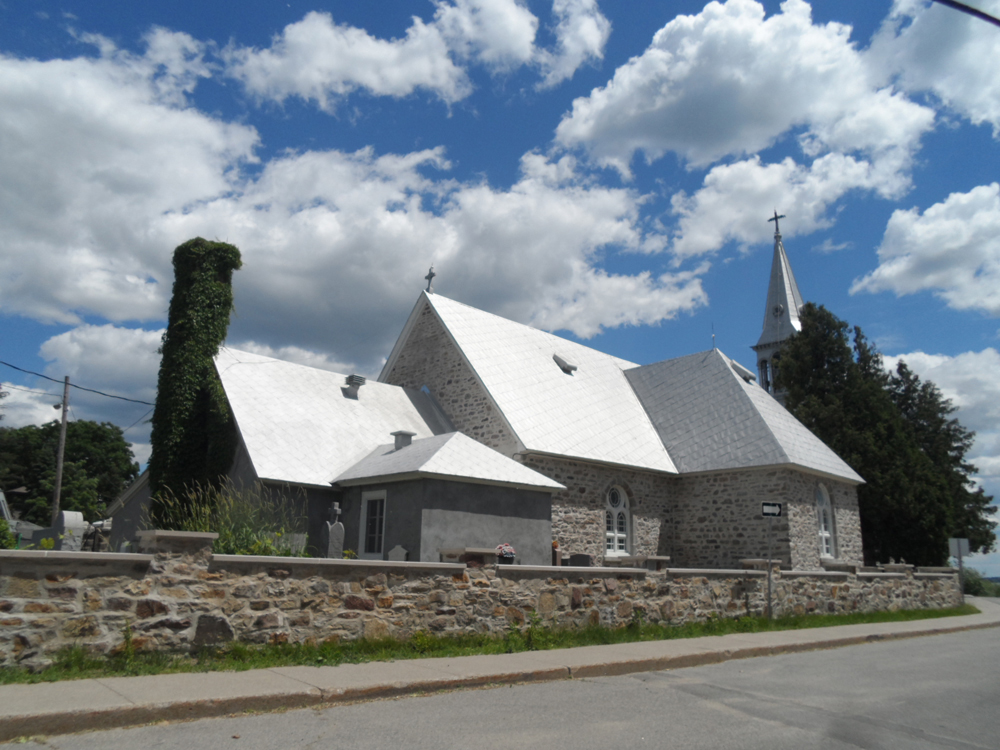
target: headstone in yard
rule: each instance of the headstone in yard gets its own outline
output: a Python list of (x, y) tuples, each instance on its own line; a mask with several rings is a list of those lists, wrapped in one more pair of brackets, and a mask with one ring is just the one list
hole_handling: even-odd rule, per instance
[(397, 545), (386, 554), (389, 561), (395, 561), (399, 562), (406, 561), (408, 556), (408, 551), (400, 545)]
[(321, 533), (322, 537), (321, 542), (322, 546), (321, 550), (327, 558), (342, 559), (343, 555), (344, 531), (344, 525), (339, 521), (340, 513), (340, 508), (339, 503), (334, 502), (331, 506), (330, 511), (330, 520), (324, 524)]
[(56, 519), (56, 524), (53, 530), (57, 540), (55, 548), (64, 551), (78, 551), (82, 549), (87, 524), (81, 512), (73, 511), (62, 511)]

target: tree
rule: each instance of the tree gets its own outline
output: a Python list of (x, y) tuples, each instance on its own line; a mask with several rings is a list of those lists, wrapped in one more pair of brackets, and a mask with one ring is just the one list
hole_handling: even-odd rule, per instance
[(165, 490), (182, 497), (186, 488), (194, 486), (216, 486), (229, 468), (235, 451), (235, 423), (212, 360), (226, 336), (233, 306), (232, 273), (242, 266), (239, 250), (232, 245), (196, 238), (176, 247), (173, 259), (175, 278), (166, 331), (163, 337), (156, 403), (152, 419), (152, 452), (149, 464), (150, 486), (154, 497), (152, 518), (157, 519), (157, 496)]
[[(956, 423), (949, 428), (927, 416), (933, 410), (932, 395), (937, 393), (937, 407), (954, 411), (930, 383), (918, 408), (901, 409), (904, 390), (912, 400), (913, 380), (904, 387), (885, 371), (881, 355), (858, 328), (853, 329), (824, 308), (809, 303), (802, 310), (803, 331), (791, 337), (782, 350), (777, 386), (786, 392), (786, 407), (866, 480), (857, 490), (866, 562), (887, 562), (891, 557), (922, 565), (942, 564), (948, 557), (947, 539), (959, 529), (977, 528), (976, 513), (984, 524), (985, 506), (956, 490), (955, 455), (965, 468), (964, 483), (974, 469), (963, 462), (973, 435)], [(924, 447), (935, 446), (951, 459), (942, 463), (941, 455)], [(976, 537), (981, 549), (988, 549), (992, 540)]]
[(946, 486), (952, 511), (951, 537), (969, 538), (971, 551), (989, 552), (995, 543), (994, 527), (988, 516), (997, 510), (989, 504), (994, 500), (972, 481), (978, 469), (966, 460), (966, 454), (973, 444), (975, 433), (966, 429), (952, 415), (958, 410), (932, 382), (923, 382), (909, 368), (904, 361), (900, 361), (889, 381), (889, 389), (895, 403), (913, 430), (922, 451), (938, 469)]
[[(61, 509), (81, 511), (88, 521), (100, 520), (107, 506), (137, 477), (139, 467), (121, 429), (113, 424), (88, 421), (75, 421), (67, 424)], [(0, 428), (0, 486), (7, 488), (25, 486), (27, 494), (8, 495), (8, 502), (21, 513), (23, 519), (44, 526), (48, 525), (55, 474), (60, 425), (57, 420), (41, 426), (31, 425), (19, 428)]]

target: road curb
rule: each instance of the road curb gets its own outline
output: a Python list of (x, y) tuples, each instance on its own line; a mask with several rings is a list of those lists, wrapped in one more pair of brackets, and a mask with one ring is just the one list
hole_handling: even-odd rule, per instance
[(529, 671), (504, 671), (447, 679), (420, 679), (355, 687), (327, 689), (314, 688), (261, 695), (123, 706), (91, 710), (57, 710), (10, 716), (0, 719), (0, 743), (28, 736), (52, 736), (78, 732), (130, 727), (166, 721), (188, 721), (251, 712), (264, 712), (326, 706), (360, 701), (439, 692), (458, 689), (611, 676), (712, 665), (734, 660), (838, 648), (856, 645), (1000, 627), (1000, 621), (935, 627), (920, 630), (869, 634), (772, 645), (710, 650), (696, 653), (603, 661), (573, 666), (548, 666)]

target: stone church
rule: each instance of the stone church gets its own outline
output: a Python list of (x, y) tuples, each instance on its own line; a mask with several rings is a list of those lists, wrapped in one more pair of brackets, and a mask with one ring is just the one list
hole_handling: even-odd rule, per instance
[[(271, 487), (295, 487), (306, 497), (311, 530), (324, 523), (334, 502), (342, 511), (346, 542), (363, 557), (436, 561), (447, 548), (488, 548), (511, 541), (522, 564), (550, 564), (553, 541), (566, 554), (589, 555), (595, 564), (644, 564), (644, 558), (669, 558), (670, 567), (732, 568), (771, 553), (793, 569), (816, 569), (838, 562), (861, 564), (862, 551), (856, 487), (864, 480), (783, 408), (772, 388), (782, 342), (799, 328), (801, 298), (778, 231), (776, 218), (774, 257), (755, 374), (715, 349), (643, 366), (468, 306), (429, 291), (421, 293), (376, 383), (223, 347), (216, 365), (238, 425), (240, 446), (231, 476), (238, 481), (258, 480)], [(783, 511), (771, 530), (761, 511), (763, 502), (780, 503)]]

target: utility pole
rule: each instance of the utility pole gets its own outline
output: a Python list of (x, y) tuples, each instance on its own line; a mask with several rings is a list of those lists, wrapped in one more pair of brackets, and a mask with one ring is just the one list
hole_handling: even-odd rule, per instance
[[(60, 502), (66, 435), (70, 381), (68, 374), (64, 380), (64, 391), (61, 406), (61, 423), (57, 457), (56, 473), (52, 504), (52, 513), (50, 526), (55, 527), (60, 510)], [(59, 408), (60, 404), (54, 407)]]

